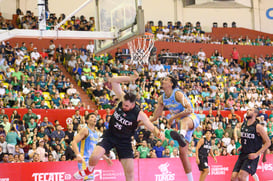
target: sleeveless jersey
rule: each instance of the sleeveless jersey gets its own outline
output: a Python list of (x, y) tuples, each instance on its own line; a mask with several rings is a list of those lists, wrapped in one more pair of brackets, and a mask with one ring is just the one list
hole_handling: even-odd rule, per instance
[(211, 145), (211, 139), (209, 142), (205, 137), (204, 139), (204, 143), (199, 149), (198, 153), (199, 155), (197, 156), (202, 157), (207, 157), (209, 153), (212, 146)]
[(242, 147), (241, 152), (243, 154), (255, 153), (256, 152), (262, 147), (263, 141), (261, 136), (257, 134), (256, 129), (256, 127), (258, 123), (257, 119), (252, 125), (248, 126), (246, 121), (243, 123), (241, 129), (241, 143)]
[(140, 111), (140, 107), (137, 105), (131, 110), (126, 112), (122, 110), (122, 102), (120, 102), (111, 117), (109, 124), (109, 129), (108, 129), (111, 134), (119, 138), (127, 139), (131, 139), (131, 135), (132, 137), (135, 133), (135, 129), (136, 130), (138, 126), (138, 122), (137, 118)]
[(82, 139), (79, 143), (79, 150), (81, 155), (84, 159), (88, 159), (91, 155), (96, 145), (99, 140), (99, 137), (97, 132), (96, 131), (92, 131), (91, 129), (87, 127), (88, 128), (88, 132), (89, 132), (87, 137), (83, 140)]
[(177, 88), (175, 88), (172, 93), (172, 94), (168, 99), (165, 94), (164, 92), (163, 97), (163, 103), (165, 107), (169, 110), (171, 115), (174, 115), (185, 110), (185, 109), (181, 103), (176, 101), (175, 96), (176, 91), (179, 91), (183, 93), (184, 97), (185, 96), (187, 100), (190, 104), (193, 110), (193, 106), (191, 102), (188, 97), (184, 94), (184, 92), (182, 92), (183, 91)]
[(81, 116), (80, 115), (78, 116), (74, 115), (74, 117), (78, 122), (79, 124), (81, 121)]

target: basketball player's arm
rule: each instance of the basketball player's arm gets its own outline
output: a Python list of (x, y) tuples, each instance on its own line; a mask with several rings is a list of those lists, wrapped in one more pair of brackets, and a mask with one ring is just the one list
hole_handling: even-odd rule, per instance
[(123, 76), (113, 77), (109, 79), (109, 83), (110, 81), (112, 85), (112, 89), (118, 98), (119, 99), (121, 100), (123, 97), (125, 93), (123, 92), (121, 87), (120, 84), (121, 83), (135, 81), (139, 76), (139, 74), (134, 69), (134, 74), (129, 76)]
[(154, 126), (147, 116), (143, 111), (140, 111), (137, 119), (143, 123), (145, 127), (146, 126), (147, 127), (149, 131), (153, 132), (153, 133), (156, 137), (162, 139), (160, 140), (164, 140), (165, 139), (164, 135), (160, 132), (156, 126)]
[(163, 101), (163, 97), (161, 95), (158, 100), (158, 103), (156, 108), (154, 112), (153, 113), (152, 117), (150, 119), (151, 123), (152, 122), (156, 121), (158, 117), (162, 114), (164, 107)]
[(88, 134), (88, 129), (86, 128), (82, 128), (80, 131), (74, 138), (71, 145), (72, 145), (72, 149), (74, 152), (76, 156), (77, 161), (80, 163), (82, 163), (84, 161), (81, 155), (80, 154), (78, 146), (78, 143), (85, 138)]
[(204, 144), (204, 138), (201, 138), (198, 142), (196, 146), (196, 163), (199, 164), (200, 164), (199, 155), (199, 151), (200, 147)]
[(210, 150), (210, 154), (213, 158), (216, 163), (217, 163), (217, 160), (213, 153), (212, 147)]
[(188, 116), (189, 114), (193, 113), (193, 110), (190, 103), (187, 99), (182, 92), (177, 91), (175, 94), (175, 98), (177, 102), (181, 103), (182, 105), (185, 109), (185, 110), (177, 114), (176, 114), (170, 118), (171, 123), (172, 121), (173, 120), (178, 119), (182, 117)]
[(266, 131), (265, 131), (263, 126), (259, 124), (257, 124), (256, 129), (257, 133), (261, 136), (264, 144), (263, 145), (260, 150), (259, 149), (256, 153), (252, 153), (248, 155), (248, 158), (252, 160), (256, 158), (260, 155), (266, 151), (271, 144), (271, 143)]

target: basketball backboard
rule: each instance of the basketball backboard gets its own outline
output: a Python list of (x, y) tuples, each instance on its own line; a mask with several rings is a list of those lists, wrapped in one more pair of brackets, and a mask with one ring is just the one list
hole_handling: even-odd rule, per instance
[(95, 40), (95, 54), (99, 54), (107, 52), (135, 38), (140, 35), (144, 34), (145, 30), (144, 24), (144, 13), (142, 9), (138, 4), (138, 0), (97, 0), (96, 3), (97, 13), (97, 17), (95, 21), (97, 27), (96, 31), (105, 32), (113, 32), (115, 38), (112, 40)]

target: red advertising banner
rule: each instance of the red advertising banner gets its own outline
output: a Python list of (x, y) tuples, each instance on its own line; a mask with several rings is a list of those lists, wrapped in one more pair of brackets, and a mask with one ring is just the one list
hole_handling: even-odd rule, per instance
[[(78, 170), (76, 161), (68, 161), (66, 162), (50, 162), (28, 163), (10, 163), (8, 164), (0, 163), (0, 181), (75, 181), (73, 174)], [(184, 170), (179, 158), (164, 158), (158, 159), (135, 159), (134, 162), (135, 181), (182, 181), (187, 180)], [(213, 159), (209, 157), (209, 163), (210, 171), (206, 180), (211, 181), (219, 180), (226, 181), (230, 180), (233, 168), (238, 157), (236, 156), (220, 156), (216, 158), (218, 163), (214, 163)], [(94, 173), (95, 175), (95, 181), (126, 181), (121, 163), (117, 160), (113, 160), (113, 165), (109, 167), (105, 161), (99, 161)], [(260, 161), (256, 172), (260, 180), (265, 181), (273, 180), (273, 155), (267, 155), (267, 162), (263, 163)], [(199, 180), (200, 172), (195, 162), (195, 158), (191, 156), (190, 160), (192, 165), (192, 171), (194, 180)], [(249, 180), (254, 181), (251, 176)]]
[[(59, 120), (60, 124), (65, 128), (67, 127), (67, 123), (70, 119), (70, 122), (72, 117), (75, 113), (75, 110), (57, 109), (33, 109), (33, 111), (32, 112), (36, 114), (40, 117), (39, 122), (42, 122), (44, 117), (47, 116), (50, 122), (54, 123), (55, 120)], [(21, 117), (21, 120), (25, 114), (27, 113), (27, 109), (16, 109)], [(7, 108), (5, 108), (5, 114), (6, 114), (10, 117), (12, 113), (15, 109)], [(245, 115), (246, 111), (235, 111), (235, 113), (239, 115), (243, 121), (244, 113)], [(230, 112), (231, 111), (221, 111), (221, 113), (223, 117), (227, 117)], [(102, 117), (105, 113), (106, 115), (106, 111), (104, 110), (99, 110), (99, 113)], [(146, 112), (149, 117), (152, 113), (153, 112), (151, 112)], [(80, 111), (80, 115), (84, 115), (84, 111)], [(208, 111), (204, 111), (204, 114), (208, 115)], [(265, 112), (269, 115), (272, 113), (269, 111)], [(216, 115), (216, 111), (213, 111), (213, 115)], [(88, 112), (92, 112), (94, 111), (88, 110)], [(164, 113), (168, 114), (168, 110)], [(113, 112), (113, 111), (114, 110), (110, 111)]]

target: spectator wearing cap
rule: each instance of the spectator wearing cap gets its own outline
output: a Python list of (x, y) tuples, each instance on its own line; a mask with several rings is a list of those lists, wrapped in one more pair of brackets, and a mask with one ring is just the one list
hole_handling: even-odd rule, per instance
[(42, 139), (39, 140), (39, 145), (36, 151), (37, 154), (38, 152), (39, 156), (40, 161), (45, 162), (46, 160), (46, 152), (44, 146), (44, 140)]
[(37, 51), (37, 47), (34, 47), (33, 51), (30, 55), (32, 61), (38, 63), (39, 59), (40, 61), (41, 56), (39, 52)]

